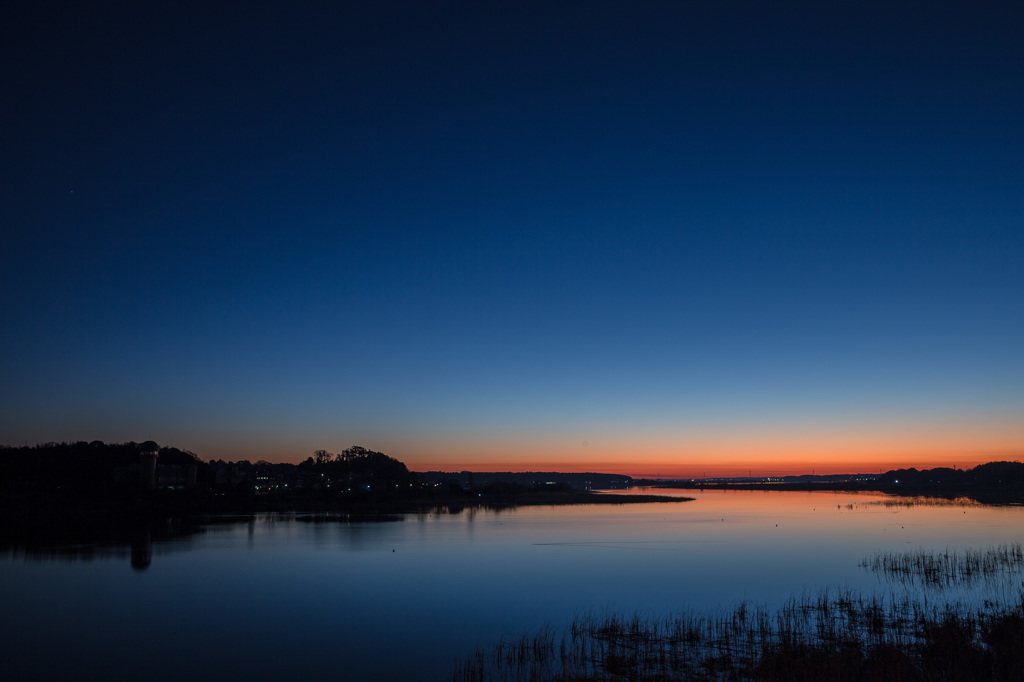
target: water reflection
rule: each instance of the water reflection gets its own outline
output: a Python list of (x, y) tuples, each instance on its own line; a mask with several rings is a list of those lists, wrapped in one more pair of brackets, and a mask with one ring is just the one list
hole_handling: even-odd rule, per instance
[(144, 531), (136, 535), (131, 546), (131, 567), (139, 572), (147, 569), (151, 565), (153, 552), (152, 547), (152, 534), (148, 531)]
[[(191, 650), (191, 659), (152, 673), (153, 680), (176, 680), (198, 665), (212, 676), (268, 681), (306, 676), (388, 680), (450, 679), (454, 664), (474, 648), (546, 626), (563, 627), (579, 612), (664, 615), (684, 608), (728, 612), (744, 601), (778, 608), (793, 596), (833, 586), (867, 595), (915, 592), (921, 588), (891, 582), (859, 565), (877, 552), (946, 551), (1024, 542), (1024, 508), (874, 504), (892, 499), (881, 495), (813, 492), (684, 491), (698, 500), (688, 503), (551, 507), (433, 509), (410, 515), (366, 516), (299, 514), (217, 517), (105, 528), (101, 522), (68, 521), (32, 536), (26, 529), (0, 542), (0, 598), (6, 606), (0, 629), (13, 679), (59, 679), (63, 671), (57, 657), (38, 655), (54, 630), (76, 633), (61, 644), (62, 657), (115, 678), (127, 676), (131, 661), (119, 659), (110, 642), (143, 649), (154, 632), (169, 649)], [(956, 597), (988, 598), (991, 588), (959, 586)], [(267, 658), (268, 642), (281, 652), (279, 659)]]
[(50, 519), (38, 518), (23, 527), (10, 529), (0, 541), (0, 553), (11, 559), (33, 562), (91, 562), (99, 560), (127, 560), (135, 571), (145, 571), (152, 564), (154, 555), (189, 550), (195, 537), (207, 532), (204, 523), (188, 519), (173, 519), (153, 520), (116, 518), (88, 519)]
[(196, 538), (211, 532), (244, 529), (251, 547), (271, 536), (267, 531), (272, 527), (299, 524), (328, 527), (343, 525), (357, 530), (347, 535), (351, 549), (361, 545), (359, 529), (377, 524), (402, 522), (406, 518), (400, 514), (374, 515), (267, 513), (252, 515), (230, 515), (180, 519), (145, 519), (112, 517), (88, 522), (38, 518), (28, 527), (19, 529), (0, 540), (0, 555), (9, 559), (33, 562), (90, 562), (98, 560), (127, 560), (135, 571), (146, 571), (153, 563), (154, 556), (194, 550)]

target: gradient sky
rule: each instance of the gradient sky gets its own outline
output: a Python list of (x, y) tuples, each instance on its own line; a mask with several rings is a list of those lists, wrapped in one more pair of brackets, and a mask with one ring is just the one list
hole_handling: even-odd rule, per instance
[(0, 248), (0, 444), (66, 440), (154, 440), (214, 458), (300, 461), (317, 449), (364, 445), (424, 469), (584, 469), (639, 474), (868, 470), (1024, 458), (1024, 9), (1012, 2), (896, 2), (516, 3), (240, 3), (24, 3), (1, 10)]

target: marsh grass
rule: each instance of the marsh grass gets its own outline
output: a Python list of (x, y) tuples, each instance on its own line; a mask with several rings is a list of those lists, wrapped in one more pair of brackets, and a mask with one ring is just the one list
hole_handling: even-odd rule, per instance
[(870, 501), (859, 503), (863, 506), (878, 506), (888, 508), (940, 507), (963, 508), (978, 508), (986, 506), (976, 500), (965, 497), (948, 498), (921, 496), (919, 497), (895, 497), (887, 499)]
[(947, 548), (944, 552), (933, 552), (922, 550), (903, 552), (879, 552), (862, 560), (859, 567), (884, 576), (890, 582), (915, 587), (946, 589), (954, 587), (972, 587), (978, 584), (991, 584), (1024, 574), (1024, 548), (1019, 542), (981, 549), (951, 550)]
[(920, 496), (896, 496), (878, 500), (871, 500), (836, 506), (841, 509), (854, 510), (859, 507), (881, 507), (889, 509), (911, 509), (917, 507), (965, 508), (979, 508), (991, 506), (970, 498), (964, 497), (949, 498)]
[(578, 614), (564, 631), (545, 628), (537, 633), (499, 641), (492, 649), (479, 651), (463, 660), (452, 677), (455, 682), (495, 681), (514, 682), (625, 680), (645, 682), (676, 680), (912, 680), (1024, 680), (1024, 593), (1004, 604), (986, 603), (982, 608), (932, 603), (923, 598), (866, 597), (852, 591), (827, 590), (817, 595), (791, 599), (776, 611), (744, 603), (730, 612), (714, 614), (686, 612), (661, 618), (634, 616)]

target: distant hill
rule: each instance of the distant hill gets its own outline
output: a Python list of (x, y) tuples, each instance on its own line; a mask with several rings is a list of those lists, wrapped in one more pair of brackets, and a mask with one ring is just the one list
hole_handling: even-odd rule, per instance
[(833, 475), (806, 475), (759, 479), (748, 477), (708, 479), (693, 479), (670, 481), (641, 481), (641, 483), (657, 487), (690, 489), (699, 488), (821, 490), (876, 491), (905, 495), (964, 496), (991, 503), (1024, 503), (1024, 462), (997, 461), (979, 465), (970, 469), (956, 469), (945, 467), (919, 470), (915, 468), (891, 470), (881, 474)]
[(357, 445), (337, 453), (319, 450), (299, 464), (241, 460), (203, 462), (196, 454), (150, 441), (113, 444), (80, 441), (72, 443), (47, 443), (29, 447), (0, 447), (0, 516), (10, 519), (9, 527), (35, 534), (43, 522), (58, 526), (80, 519), (112, 516), (138, 518), (287, 511), (365, 513), (388, 513), (439, 507), (457, 510), (468, 504), (498, 508), (535, 504), (618, 504), (653, 501), (682, 501), (679, 497), (593, 495), (588, 491), (631, 488), (634, 480), (627, 475), (596, 473), (526, 472), (410, 472), (402, 461)]
[(979, 488), (1002, 489), (1024, 488), (1024, 462), (997, 461), (984, 464), (965, 470), (943, 467), (919, 470), (913, 468), (888, 471), (877, 478), (877, 485), (893, 489), (928, 488), (972, 489)]

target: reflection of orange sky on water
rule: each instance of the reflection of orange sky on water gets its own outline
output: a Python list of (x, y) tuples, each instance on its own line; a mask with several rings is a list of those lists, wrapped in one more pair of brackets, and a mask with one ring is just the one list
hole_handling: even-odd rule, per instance
[(415, 444), (395, 443), (394, 452), (414, 470), (567, 471), (611, 472), (650, 477), (747, 476), (781, 475), (807, 473), (868, 473), (900, 468), (950, 466), (967, 468), (991, 461), (1021, 459), (1024, 454), (1024, 427), (990, 423), (974, 429), (940, 425), (913, 431), (888, 430), (808, 433), (796, 436), (770, 432), (750, 433), (729, 436), (665, 437), (605, 437), (587, 441), (553, 437), (511, 438), (496, 442), (486, 439), (453, 439), (442, 444), (436, 439)]
[[(599, 493), (613, 495), (644, 493), (688, 497), (694, 501), (613, 505), (582, 505), (557, 508), (559, 517), (586, 520), (589, 525), (574, 525), (566, 540), (554, 544), (612, 551), (668, 551), (695, 552), (695, 542), (736, 542), (745, 547), (757, 542), (792, 542), (794, 538), (813, 538), (821, 548), (861, 538), (872, 538), (871, 547), (903, 550), (909, 545), (939, 550), (954, 546), (974, 547), (1002, 543), (1017, 536), (1024, 510), (1015, 506), (988, 506), (970, 502), (964, 507), (941, 499), (938, 505), (929, 504), (928, 498), (900, 497), (871, 492), (793, 491), (711, 491), (644, 488), (637, 490)], [(482, 509), (471, 513), (514, 519), (523, 530), (524, 537), (537, 538), (536, 527), (526, 521), (535, 518), (548, 523), (552, 508), (540, 506), (501, 511)]]

